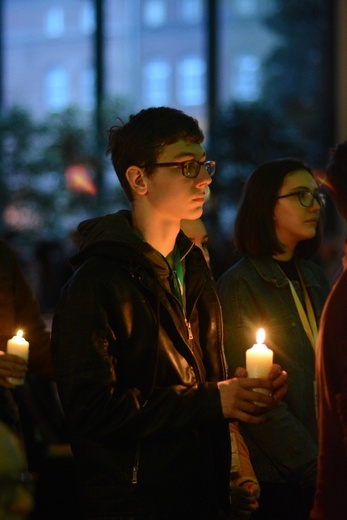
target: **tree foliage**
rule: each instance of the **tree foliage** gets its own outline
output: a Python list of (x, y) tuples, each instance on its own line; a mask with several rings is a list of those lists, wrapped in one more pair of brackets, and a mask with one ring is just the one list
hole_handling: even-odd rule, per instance
[(276, 35), (277, 44), (262, 66), (262, 87), (261, 96), (256, 103), (238, 103), (232, 102), (227, 106), (222, 106), (211, 123), (208, 148), (210, 156), (218, 161), (218, 169), (213, 185), (213, 196), (217, 199), (212, 206), (212, 211), (219, 214), (213, 216), (213, 221), (220, 227), (224, 208), (237, 206), (245, 181), (254, 168), (264, 162), (281, 157), (292, 156), (302, 159), (318, 169), (324, 167), (329, 147), (334, 143), (333, 134), (333, 115), (332, 96), (333, 82), (331, 53), (333, 36), (332, 32), (333, 2), (326, 0), (273, 0), (273, 12), (264, 16), (263, 24)]
[[(95, 113), (88, 116), (72, 106), (63, 112), (51, 115), (42, 121), (35, 121), (28, 112), (19, 107), (14, 107), (0, 115), (1, 186), (2, 233), (11, 228), (23, 231), (34, 240), (45, 235), (50, 236), (64, 235), (73, 222), (108, 210), (113, 211), (117, 202), (123, 199), (122, 189), (117, 190), (117, 182), (112, 190), (108, 190), (103, 181), (111, 167), (105, 156), (106, 133), (99, 137), (95, 124)], [(123, 100), (108, 100), (101, 109), (100, 124), (106, 129), (110, 124), (111, 107), (114, 114), (122, 116), (127, 108)], [(74, 165), (85, 169), (77, 180), (73, 189), (67, 181), (66, 174), (69, 168)], [(83, 173), (86, 178), (80, 178)], [(93, 185), (96, 193), (92, 192)]]

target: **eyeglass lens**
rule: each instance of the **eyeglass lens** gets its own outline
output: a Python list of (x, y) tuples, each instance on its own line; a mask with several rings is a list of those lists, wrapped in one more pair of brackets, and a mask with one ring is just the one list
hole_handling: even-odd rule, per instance
[(313, 204), (315, 199), (321, 207), (325, 205), (325, 198), (324, 194), (318, 192), (314, 193), (312, 193), (308, 191), (303, 191), (299, 193), (299, 195), (300, 201), (302, 205), (306, 207), (311, 207)]
[(207, 173), (212, 177), (215, 172), (215, 163), (212, 161), (207, 161), (203, 164), (197, 161), (193, 160), (183, 163), (183, 174), (187, 177), (196, 177), (199, 173), (202, 166), (206, 169)]

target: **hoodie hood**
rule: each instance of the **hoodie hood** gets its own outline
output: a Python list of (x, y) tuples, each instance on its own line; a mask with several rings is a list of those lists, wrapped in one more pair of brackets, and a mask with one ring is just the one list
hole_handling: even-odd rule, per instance
[[(128, 210), (121, 210), (119, 212), (87, 220), (80, 223), (77, 229), (82, 238), (80, 248), (78, 253), (70, 259), (71, 266), (75, 269), (87, 258), (95, 254), (101, 254), (109, 256), (124, 257), (124, 248), (129, 249), (143, 257), (147, 257), (150, 262), (158, 263), (158, 261), (163, 262), (163, 258), (161, 254), (139, 236), (134, 230), (132, 226), (132, 213)], [(192, 242), (180, 231), (177, 240), (182, 260), (193, 246)]]
[(80, 252), (97, 243), (98, 242), (107, 242), (112, 241), (122, 242), (138, 247), (144, 243), (140, 236), (133, 231), (132, 224), (132, 216), (130, 211), (126, 210), (123, 210), (116, 213), (90, 219), (80, 223), (77, 229), (83, 240), (80, 247)]

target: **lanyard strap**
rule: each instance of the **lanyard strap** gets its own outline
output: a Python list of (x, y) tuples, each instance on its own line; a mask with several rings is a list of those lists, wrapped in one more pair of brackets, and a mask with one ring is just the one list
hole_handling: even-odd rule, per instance
[(299, 270), (298, 271), (304, 296), (304, 299), (307, 312), (305, 311), (295, 288), (289, 277), (288, 280), (296, 307), (304, 329), (306, 333), (314, 351), (316, 351), (316, 346), (318, 333), (316, 320), (311, 302), (307, 291)]

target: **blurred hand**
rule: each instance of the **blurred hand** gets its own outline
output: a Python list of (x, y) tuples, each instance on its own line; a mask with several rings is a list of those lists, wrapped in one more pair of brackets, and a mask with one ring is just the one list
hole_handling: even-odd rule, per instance
[(242, 519), (247, 519), (251, 518), (252, 514), (259, 506), (256, 496), (259, 491), (259, 487), (256, 483), (252, 482), (244, 482), (241, 487), (235, 486), (230, 486), (231, 507), (233, 518)]
[(25, 360), (18, 356), (12, 354), (8, 354), (0, 350), (0, 386), (8, 388), (15, 388), (15, 385), (8, 382), (7, 378), (10, 377), (22, 379), (27, 371), (27, 364)]

